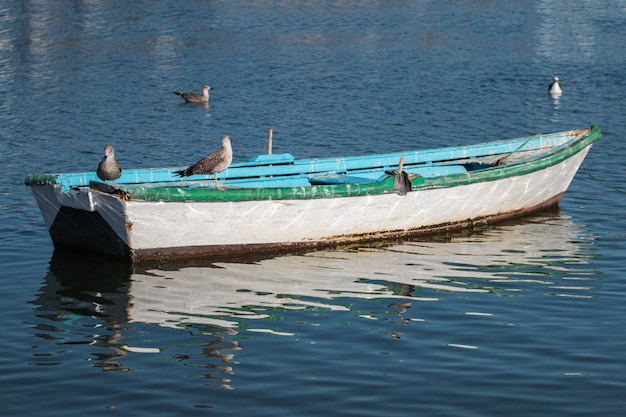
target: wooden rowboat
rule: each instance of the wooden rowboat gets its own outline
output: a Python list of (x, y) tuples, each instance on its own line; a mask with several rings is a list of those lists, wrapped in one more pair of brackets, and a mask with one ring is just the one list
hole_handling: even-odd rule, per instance
[(478, 223), (490, 223), (541, 210), (558, 204), (593, 143), (601, 137), (600, 128), (596, 125), (589, 128), (462, 146), (353, 157), (299, 160), (288, 154), (261, 155), (248, 162), (236, 163), (217, 176), (226, 191), (214, 189), (213, 176), (197, 175), (182, 180), (172, 174), (182, 167), (126, 170), (114, 185), (102, 183), (94, 172), (29, 175), (24, 182), (32, 189), (54, 244), (59, 247), (127, 257), (137, 261), (162, 258), (184, 258), (216, 254), (287, 250), (291, 248), (330, 246), (346, 242), (389, 238), (459, 229)]

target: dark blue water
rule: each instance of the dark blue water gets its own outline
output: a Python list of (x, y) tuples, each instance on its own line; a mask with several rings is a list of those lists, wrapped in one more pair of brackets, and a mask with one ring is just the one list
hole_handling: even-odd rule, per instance
[[(626, 410), (626, 268), (623, 263), (626, 235), (626, 136), (626, 5), (611, 1), (464, 1), (452, 2), (354, 1), (12, 2), (0, 6), (0, 199), (0, 249), (3, 336), (0, 348), (1, 415), (105, 415), (380, 416), (623, 415)], [(123, 168), (186, 165), (218, 147), (222, 134), (232, 135), (236, 162), (265, 152), (267, 128), (274, 129), (274, 153), (289, 152), (298, 157), (344, 155), (466, 143), (584, 127), (597, 121), (605, 134), (589, 155), (557, 210), (509, 223), (443, 239), (417, 240), (284, 256), (136, 266), (55, 251), (29, 189), (22, 184), (26, 174), (95, 170), (105, 144), (112, 143)], [(199, 91), (203, 83), (213, 86), (209, 107), (184, 105), (172, 90)], [(561, 78), (564, 94), (556, 101), (546, 93), (553, 74)]]

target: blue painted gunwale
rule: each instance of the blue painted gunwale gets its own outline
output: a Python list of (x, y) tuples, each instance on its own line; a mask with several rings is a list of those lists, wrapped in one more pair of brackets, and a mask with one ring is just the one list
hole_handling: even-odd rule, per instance
[[(172, 173), (185, 167), (137, 169), (126, 169), (116, 183), (120, 189), (129, 193), (132, 199), (152, 201), (211, 201), (288, 198), (311, 198), (371, 194), (393, 191), (385, 171), (397, 169), (401, 156), (405, 159), (403, 169), (407, 172), (421, 175), (414, 182), (414, 186), (439, 186), (467, 180), (468, 174), (465, 166), (474, 159), (494, 156), (508, 155), (527, 150), (547, 148), (548, 152), (512, 164), (530, 163), (534, 159), (543, 159), (569, 148), (576, 148), (574, 153), (601, 137), (599, 126), (595, 125), (588, 129), (580, 129), (576, 138), (571, 131), (537, 135), (508, 140), (487, 142), (470, 145), (361, 156), (296, 160), (291, 154), (260, 155), (249, 161), (232, 164), (227, 170), (217, 176), (223, 184), (233, 187), (222, 193), (211, 188), (213, 176), (197, 175), (184, 180), (177, 177)], [(24, 180), (28, 186), (51, 184), (60, 186), (63, 192), (88, 186), (92, 183), (100, 183), (94, 172), (30, 175)], [(251, 189), (264, 190), (272, 189), (276, 192), (249, 192)], [(491, 172), (502, 168), (487, 168), (480, 171)], [(501, 173), (489, 175), (500, 178)]]

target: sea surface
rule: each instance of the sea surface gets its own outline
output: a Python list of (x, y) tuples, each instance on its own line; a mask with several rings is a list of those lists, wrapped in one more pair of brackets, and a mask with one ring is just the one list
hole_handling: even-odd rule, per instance
[[(624, 416), (626, 413), (626, 2), (609, 0), (307, 1), (24, 1), (0, 3), (0, 273), (2, 340), (0, 344), (0, 416)], [(187, 165), (219, 147), (221, 135), (232, 135), (235, 161), (245, 161), (266, 151), (267, 130), (273, 128), (274, 152), (304, 157), (351, 155), (460, 144), (581, 128), (598, 122), (605, 136), (594, 146), (557, 209), (494, 226), (439, 238), (404, 240), (293, 254), (139, 265), (54, 250), (35, 201), (23, 178), (28, 174), (94, 171), (108, 142), (114, 145), (123, 168)], [(209, 106), (186, 105), (172, 91), (199, 91), (204, 83), (212, 87)], [(546, 91), (554, 74), (560, 76), (563, 95), (554, 99)]]

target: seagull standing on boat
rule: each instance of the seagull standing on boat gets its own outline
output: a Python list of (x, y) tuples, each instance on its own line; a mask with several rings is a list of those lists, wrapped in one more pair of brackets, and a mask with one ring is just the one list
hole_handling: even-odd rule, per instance
[(114, 182), (116, 179), (120, 178), (122, 171), (120, 164), (116, 160), (114, 154), (114, 147), (108, 143), (104, 149), (104, 158), (99, 164), (96, 172), (98, 177), (99, 178), (104, 181), (111, 180)]
[(554, 76), (552, 83), (549, 86), (549, 93), (552, 95), (558, 95), (562, 94), (562, 90), (560, 85), (558, 76)]
[(202, 93), (180, 92), (173, 92), (183, 98), (187, 103), (208, 103), (209, 99), (209, 90), (212, 90), (211, 86), (205, 85), (202, 88)]
[(194, 164), (183, 170), (173, 172), (173, 174), (183, 177), (199, 174), (214, 174), (215, 186), (218, 190), (223, 191), (226, 189), (218, 183), (217, 174), (227, 169), (230, 165), (232, 161), (232, 155), (231, 136), (222, 136), (222, 148), (204, 157)]

